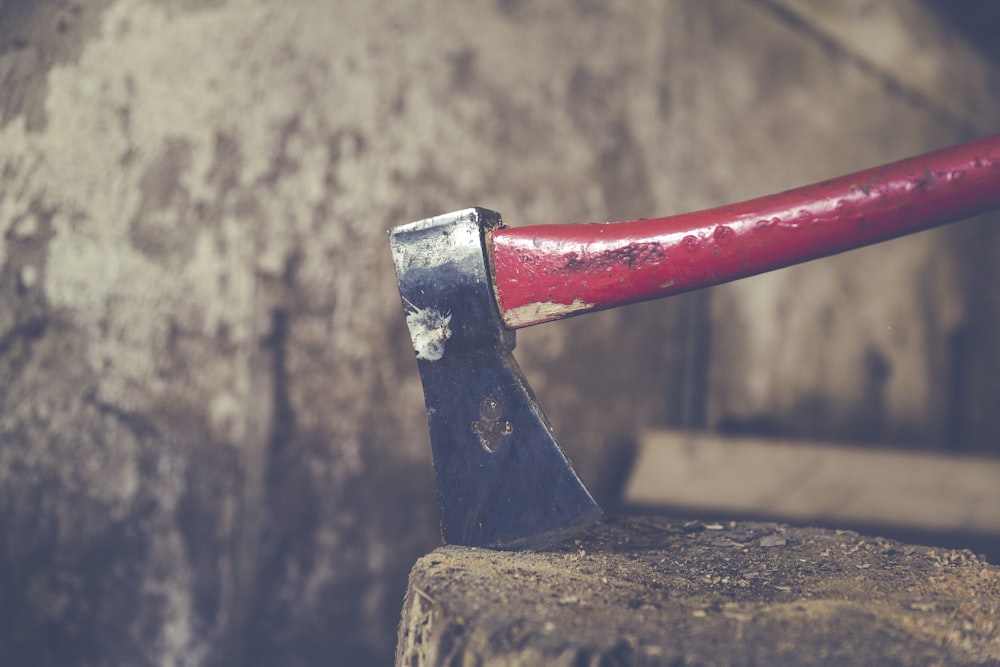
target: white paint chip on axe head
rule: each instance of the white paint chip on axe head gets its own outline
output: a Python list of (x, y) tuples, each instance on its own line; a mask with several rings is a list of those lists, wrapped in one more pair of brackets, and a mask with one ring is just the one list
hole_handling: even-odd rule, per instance
[(421, 309), (404, 299), (408, 308), (406, 315), (406, 321), (417, 358), (429, 361), (437, 361), (443, 356), (445, 343), (452, 335), (450, 327), (451, 313), (442, 313), (432, 308)]

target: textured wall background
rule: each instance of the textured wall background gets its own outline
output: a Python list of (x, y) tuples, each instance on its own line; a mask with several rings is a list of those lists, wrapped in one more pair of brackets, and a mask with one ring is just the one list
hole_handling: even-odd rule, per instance
[[(765, 1), (699, 3), (355, 2), (220, 0), (3, 1), (0, 5), (0, 652), (10, 664), (310, 665), (384, 663), (390, 661), (406, 572), (416, 557), (437, 543), (433, 482), (420, 390), (390, 267), (385, 231), (396, 224), (475, 204), (496, 208), (510, 224), (617, 219), (680, 212), (803, 183), (998, 129), (998, 69), (920, 6), (908, 3)], [(619, 450), (608, 444), (653, 423), (876, 438), (913, 436), (930, 447), (961, 431), (964, 443), (985, 450), (996, 443), (997, 290), (969, 287), (996, 263), (998, 235), (982, 224), (947, 230), (746, 283), (524, 331), (519, 357), (584, 479), (605, 499), (612, 495)], [(937, 407), (957, 390), (970, 400), (949, 412)], [(852, 42), (860, 24), (877, 36)]]

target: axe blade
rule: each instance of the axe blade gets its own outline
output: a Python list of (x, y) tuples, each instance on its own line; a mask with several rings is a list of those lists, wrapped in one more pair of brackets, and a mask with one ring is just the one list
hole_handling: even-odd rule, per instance
[(499, 213), (473, 208), (396, 227), (390, 231), (390, 244), (407, 323), (424, 391), (436, 477), (443, 539), (446, 543), (504, 549), (538, 548), (555, 542), (599, 518), (603, 514), (555, 442), (550, 425), (512, 355), (515, 335), (502, 324), (487, 267), (485, 233), (502, 225)]

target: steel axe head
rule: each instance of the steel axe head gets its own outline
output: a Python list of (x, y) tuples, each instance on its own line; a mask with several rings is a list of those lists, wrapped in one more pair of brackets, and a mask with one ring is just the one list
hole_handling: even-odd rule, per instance
[(602, 512), (579, 479), (554, 440), (551, 427), (511, 353), (515, 343), (514, 333), (503, 326), (493, 293), (486, 251), (486, 235), (502, 224), (499, 214), (478, 207), (399, 226), (390, 231), (390, 243), (407, 325), (414, 348), (424, 392), (436, 476), (443, 539), (446, 543), (495, 548), (537, 548), (556, 541), (600, 517)]

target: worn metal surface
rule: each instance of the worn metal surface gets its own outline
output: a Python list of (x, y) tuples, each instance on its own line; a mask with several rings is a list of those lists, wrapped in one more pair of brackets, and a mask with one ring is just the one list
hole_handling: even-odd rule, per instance
[(515, 328), (709, 286), (882, 241), (969, 217), (1000, 206), (1000, 136), (996, 136), (753, 200), (690, 214), (617, 223), (574, 225), (544, 225), (494, 230), (490, 236), (497, 299), (506, 325)]
[(436, 474), (442, 536), (445, 543), (500, 548), (531, 548), (545, 545), (597, 519), (602, 513), (569, 465), (553, 437), (551, 427), (512, 355), (515, 335), (504, 327), (496, 308), (485, 256), (485, 235), (502, 224), (499, 214), (482, 209), (469, 209), (393, 228), (390, 240), (401, 295), (425, 397)]

